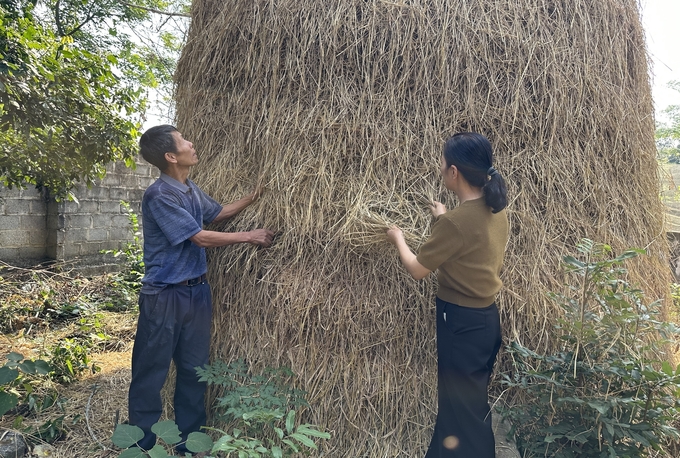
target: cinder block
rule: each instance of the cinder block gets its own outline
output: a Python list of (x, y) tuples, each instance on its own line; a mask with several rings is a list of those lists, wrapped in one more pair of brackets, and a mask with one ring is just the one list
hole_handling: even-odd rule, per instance
[(97, 199), (95, 200), (104, 199), (109, 199), (109, 188), (99, 185), (95, 185), (87, 190), (84, 195), (88, 198)]
[(7, 198), (4, 203), (5, 209), (5, 214), (10, 215), (28, 215), (30, 212), (30, 199), (25, 199)]
[(70, 244), (79, 243), (86, 240), (87, 235), (89, 228), (69, 228), (64, 231), (63, 244)]
[(19, 248), (3, 247), (5, 246), (0, 245), (0, 260), (10, 264), (16, 264), (17, 260), (20, 259), (20, 255), (21, 249)]
[(23, 230), (34, 231), (42, 231), (46, 230), (46, 226), (47, 222), (46, 218), (43, 216), (26, 215), (21, 217), (21, 222), (19, 227)]
[(121, 214), (122, 210), (122, 207), (119, 201), (101, 201), (99, 204), (99, 210), (101, 214)]
[(15, 247), (20, 248), (25, 246), (29, 244), (29, 236), (27, 231), (19, 230), (6, 230), (4, 231), (0, 231), (0, 246), (5, 247)]
[(70, 228), (88, 228), (92, 227), (92, 215), (65, 215), (65, 227)]
[(43, 200), (41, 199), (40, 201), (34, 200), (31, 201), (29, 207), (29, 213), (32, 215), (46, 215), (47, 213), (47, 203)]
[(73, 257), (81, 255), (81, 244), (75, 244), (67, 243), (62, 246), (62, 250), (63, 260), (67, 260)]
[(79, 204), (74, 201), (65, 201), (59, 204), (59, 211), (62, 213), (71, 215), (80, 213), (79, 212)]
[(23, 199), (36, 200), (43, 200), (43, 196), (42, 192), (33, 185), (29, 185), (26, 189), (17, 190), (19, 198)]
[(18, 256), (19, 260), (41, 259), (47, 257), (47, 252), (45, 246), (28, 246), (26, 247), (22, 247), (19, 251)]
[(100, 185), (103, 187), (119, 187), (121, 179), (121, 175), (120, 175), (116, 173), (107, 173), (105, 177), (102, 180)]
[(112, 228), (118, 228), (123, 229), (127, 231), (131, 226), (127, 216), (123, 215), (119, 215), (115, 216), (112, 216), (111, 225)]
[(99, 212), (100, 208), (99, 201), (94, 199), (90, 199), (86, 200), (81, 200), (80, 205), (79, 213), (84, 214), (94, 214)]
[(127, 200), (128, 196), (127, 190), (124, 188), (117, 187), (113, 187), (109, 189), (109, 195), (111, 200)]
[(112, 226), (112, 214), (98, 214), (92, 216), (93, 228), (107, 228)]
[(47, 244), (48, 240), (48, 231), (44, 230), (34, 230), (29, 233), (29, 242), (32, 247), (40, 246), (44, 249)]
[(109, 234), (108, 230), (105, 228), (96, 228), (92, 229), (89, 229), (86, 238), (87, 242), (91, 242), (98, 241), (96, 242), (104, 241), (108, 240)]
[(21, 225), (21, 216), (17, 215), (4, 215), (0, 217), (0, 230), (14, 230), (18, 229)]

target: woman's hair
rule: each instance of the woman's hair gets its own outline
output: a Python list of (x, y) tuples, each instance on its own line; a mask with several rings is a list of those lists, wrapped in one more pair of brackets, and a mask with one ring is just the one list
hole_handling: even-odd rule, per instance
[(140, 148), (140, 152), (143, 158), (148, 162), (154, 165), (163, 171), (167, 168), (168, 164), (165, 158), (165, 152), (171, 152), (176, 153), (176, 144), (172, 133), (178, 130), (172, 125), (159, 125), (146, 130), (139, 140)]
[(445, 142), (444, 151), (444, 158), (448, 168), (454, 164), (471, 186), (482, 188), (486, 205), (491, 207), (493, 213), (497, 213), (507, 206), (507, 191), (505, 181), (498, 171), (493, 168), (493, 158), (492, 147), (488, 139), (483, 135), (472, 132), (464, 132), (453, 135)]

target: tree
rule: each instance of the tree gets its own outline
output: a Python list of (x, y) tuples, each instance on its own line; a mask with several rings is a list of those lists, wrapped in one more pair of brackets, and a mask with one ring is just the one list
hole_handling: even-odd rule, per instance
[(103, 176), (106, 164), (115, 160), (123, 160), (133, 165), (139, 126), (147, 105), (147, 89), (169, 83), (174, 68), (172, 60), (156, 55), (140, 40), (134, 41), (129, 34), (142, 27), (156, 8), (168, 7), (168, 3), (160, 0), (145, 0), (137, 6), (112, 0), (0, 0), (0, 178), (7, 187), (24, 186), (28, 183), (47, 188), (58, 197), (64, 197), (80, 180), (90, 185), (95, 178)]
[[(680, 163), (680, 105), (672, 105), (663, 110), (669, 120), (667, 123), (661, 123), (657, 125), (656, 134), (656, 142), (660, 157), (665, 159), (672, 163)], [(680, 92), (680, 81), (672, 81), (668, 86)]]

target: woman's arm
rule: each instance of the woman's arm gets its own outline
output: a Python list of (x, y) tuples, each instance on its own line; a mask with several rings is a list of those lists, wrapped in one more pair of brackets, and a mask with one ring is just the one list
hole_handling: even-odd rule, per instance
[(393, 226), (387, 230), (388, 240), (397, 247), (400, 257), (402, 263), (411, 276), (416, 280), (420, 280), (430, 274), (431, 271), (418, 262), (415, 254), (410, 249), (406, 243), (402, 232), (400, 228), (396, 226)]

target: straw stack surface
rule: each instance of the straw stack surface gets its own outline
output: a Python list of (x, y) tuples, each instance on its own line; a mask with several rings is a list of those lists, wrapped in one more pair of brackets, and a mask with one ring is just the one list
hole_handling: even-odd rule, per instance
[(267, 226), (280, 234), (269, 250), (246, 245), (210, 250), (209, 273), (214, 299), (213, 357), (228, 360), (242, 356), (256, 367), (286, 365), (299, 375), (297, 386), (309, 392), (306, 420), (331, 430), (334, 437), (323, 446), (323, 457), (421, 457), (428, 443), (436, 411), (436, 365), (434, 323), (435, 278), (414, 282), (401, 266), (395, 249), (384, 240), (388, 224), (401, 225), (414, 251), (427, 238), (432, 221), (427, 204), (432, 198), (456, 205), (438, 179), (442, 142), (453, 132), (471, 130), (488, 135), (495, 149), (497, 168), (509, 183), (511, 234), (499, 298), (505, 337), (541, 350), (551, 345), (551, 334), (558, 310), (545, 293), (564, 288), (559, 262), (582, 236), (611, 244), (617, 253), (628, 247), (645, 247), (650, 254), (634, 265), (634, 279), (653, 298), (664, 297), (669, 279), (653, 137), (654, 123), (644, 38), (636, 0), (305, 0), (193, 0), (191, 32), (176, 73), (178, 128), (195, 144), (201, 158), (192, 178), (217, 200), (228, 202), (246, 195), (260, 179), (268, 188), (260, 201), (226, 224), (212, 229), (238, 231)]

